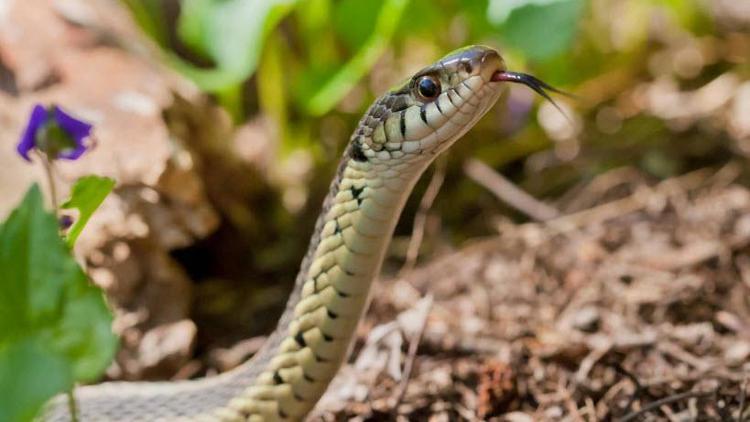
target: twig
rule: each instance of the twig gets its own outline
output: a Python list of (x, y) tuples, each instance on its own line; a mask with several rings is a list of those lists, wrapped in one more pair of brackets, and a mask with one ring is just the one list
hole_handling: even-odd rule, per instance
[(605, 346), (601, 347), (595, 348), (582, 360), (576, 373), (575, 372), (574, 380), (579, 384), (583, 383), (592, 369), (600, 359), (606, 355), (612, 349), (612, 344), (608, 342)]
[(666, 405), (662, 405), (659, 409), (666, 417), (670, 422), (679, 422), (679, 420), (675, 415), (673, 411)]
[(716, 190), (725, 188), (736, 181), (736, 179), (742, 175), (742, 165), (735, 161), (731, 161), (723, 166), (707, 179), (707, 183), (712, 189)]
[[(644, 191), (638, 191), (631, 195), (571, 214), (564, 215), (546, 222), (546, 227), (560, 233), (570, 232), (586, 224), (602, 223), (608, 220), (641, 210), (645, 205)], [(700, 169), (661, 182), (648, 190), (664, 194), (669, 197), (674, 195), (673, 191), (676, 186), (683, 190), (693, 190), (705, 185), (705, 181), (711, 174), (709, 169)]]
[(607, 364), (616, 370), (616, 372), (624, 376), (630, 380), (633, 384), (635, 389), (624, 409), (630, 409), (637, 398), (639, 398), (645, 390), (637, 377), (633, 374), (624, 368), (620, 363), (614, 361)]
[(741, 395), (740, 400), (738, 417), (737, 418), (738, 422), (744, 422), (745, 418), (744, 417), (744, 412), (746, 404), (746, 400), (747, 390), (748, 379), (746, 378), (743, 382), (741, 388)]
[(419, 250), (423, 240), (426, 222), (428, 213), (444, 181), (446, 169), (446, 161), (445, 156), (441, 156), (435, 163), (434, 169), (431, 180), (422, 197), (417, 211), (414, 218), (412, 233), (407, 249), (405, 262), (398, 274), (402, 275), (414, 268), (419, 254)]
[(557, 387), (557, 393), (562, 399), (564, 405), (567, 409), (570, 416), (574, 421), (579, 422), (585, 422), (579, 410), (576, 401), (572, 400), (572, 395), (565, 385), (559, 384)]
[(490, 191), (499, 199), (537, 221), (545, 221), (558, 217), (560, 213), (558, 210), (538, 200), (522, 190), (500, 174), (484, 163), (476, 159), (469, 159), (464, 164), (464, 171), (470, 178)]
[(673, 358), (689, 365), (701, 372), (706, 372), (715, 365), (712, 363), (708, 362), (693, 355), (677, 345), (668, 341), (662, 341), (657, 344), (657, 350)]
[(676, 402), (689, 398), (697, 398), (706, 397), (714, 394), (714, 392), (700, 392), (688, 391), (690, 392), (678, 393), (650, 403), (638, 411), (633, 412), (618, 420), (618, 422), (626, 422), (634, 420), (640, 416), (657, 409), (664, 405)]
[(393, 412), (396, 412), (405, 395), (415, 359), (417, 351), (426, 327), (428, 315), (433, 302), (433, 296), (428, 294), (421, 301), (417, 306), (421, 307), (420, 311), (421, 321), (410, 342), (407, 357), (404, 364), (404, 368), (402, 374), (402, 378), (396, 391), (394, 404), (392, 405)]
[(582, 210), (590, 208), (600, 201), (605, 195), (609, 191), (618, 186), (634, 186), (643, 181), (643, 174), (639, 172), (633, 167), (620, 167), (606, 172), (596, 176), (587, 183), (580, 182), (579, 186), (574, 187), (560, 197), (557, 203), (566, 204), (564, 209), (576, 212), (572, 210)]
[(597, 422), (596, 412), (596, 408), (592, 398), (587, 396), (584, 400), (585, 403), (586, 413), (588, 416), (587, 420), (589, 420), (593, 422)]
[(722, 387), (720, 383), (716, 386), (713, 392), (713, 398), (711, 402), (715, 404), (714, 411), (719, 414), (720, 420), (725, 421), (729, 421), (733, 419), (730, 411), (726, 405), (722, 405), (722, 400), (720, 397), (720, 391)]

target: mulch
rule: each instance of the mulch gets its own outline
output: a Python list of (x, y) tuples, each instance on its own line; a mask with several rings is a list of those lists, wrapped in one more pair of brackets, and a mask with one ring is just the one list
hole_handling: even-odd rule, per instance
[(482, 240), (394, 279), (379, 283), (352, 357), (316, 409), (311, 420), (393, 420), (586, 421), (603, 420), (636, 421), (739, 420), (747, 415), (746, 385), (750, 371), (750, 247), (750, 190), (736, 182), (741, 165), (731, 163), (719, 170), (702, 170), (652, 184), (626, 168), (607, 173), (568, 194), (558, 205), (563, 215), (544, 222), (517, 224), (499, 218), (496, 237)]

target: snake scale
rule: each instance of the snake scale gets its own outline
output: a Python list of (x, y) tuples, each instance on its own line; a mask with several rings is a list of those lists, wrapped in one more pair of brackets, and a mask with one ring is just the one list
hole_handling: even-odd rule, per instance
[[(367, 306), (370, 287), (378, 273), (400, 213), (417, 180), (436, 156), (447, 149), (471, 128), (495, 103), (505, 82), (521, 82), (548, 98), (543, 88), (555, 90), (531, 75), (507, 71), (500, 55), (489, 47), (471, 46), (453, 52), (418, 72), (399, 87), (377, 98), (360, 121), (344, 153), (318, 219), (292, 293), (275, 331), (252, 359), (235, 369), (217, 376), (191, 381), (147, 383), (115, 382), (77, 388), (76, 395), (79, 420), (83, 422), (201, 421), (302, 421), (315, 405), (347, 356), (357, 324)], [(50, 402), (41, 420), (70, 421), (65, 397), (57, 397)]]

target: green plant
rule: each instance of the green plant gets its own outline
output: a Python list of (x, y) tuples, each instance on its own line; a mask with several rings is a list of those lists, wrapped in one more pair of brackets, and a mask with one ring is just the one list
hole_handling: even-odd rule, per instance
[[(75, 383), (95, 381), (111, 362), (118, 341), (111, 330), (112, 317), (101, 290), (93, 285), (71, 254), (71, 248), (88, 220), (114, 186), (114, 180), (89, 175), (76, 181), (70, 199), (63, 204), (64, 209), (78, 209), (78, 219), (69, 226), (67, 216), (58, 218), (57, 201), (53, 194), (53, 212), (45, 209), (41, 192), (36, 184), (30, 188), (21, 203), (0, 226), (0, 360), (0, 421), (31, 421), (46, 401), (56, 394), (72, 391)], [(35, 153), (45, 165), (50, 180), (50, 192), (55, 192), (53, 175), (54, 161), (59, 158), (76, 159), (88, 149), (86, 142), (92, 126), (65, 113), (57, 107), (36, 106), (17, 148), (20, 155), (31, 162), (31, 153)], [(71, 412), (75, 416), (71, 392)], [(61, 237), (61, 229), (68, 233)]]

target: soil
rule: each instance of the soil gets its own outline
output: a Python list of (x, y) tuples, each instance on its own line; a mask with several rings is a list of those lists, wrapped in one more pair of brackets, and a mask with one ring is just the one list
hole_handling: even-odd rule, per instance
[[(750, 365), (750, 309), (747, 298), (750, 287), (750, 190), (733, 182), (739, 166), (729, 165), (717, 172), (699, 171), (653, 185), (620, 180), (630, 171), (617, 170), (601, 176), (569, 198), (570, 203), (591, 202), (592, 206), (542, 223), (516, 224), (505, 221), (498, 224), (498, 237), (480, 241), (415, 271), (379, 284), (358, 341), (358, 352), (319, 405), (314, 420), (490, 420), (494, 421), (587, 420), (649, 421), (654, 420), (739, 420), (739, 415), (747, 416), (745, 394)], [(407, 383), (403, 369), (414, 366)]]

